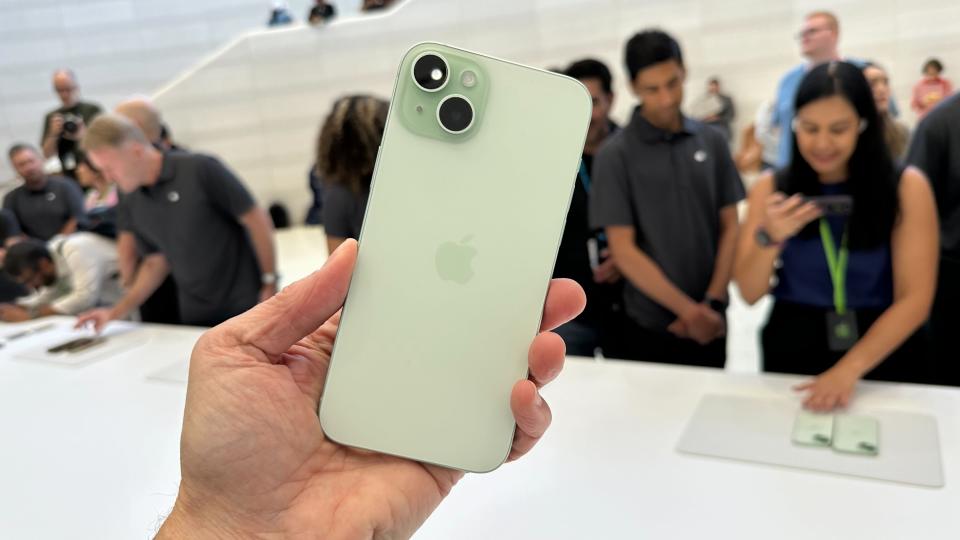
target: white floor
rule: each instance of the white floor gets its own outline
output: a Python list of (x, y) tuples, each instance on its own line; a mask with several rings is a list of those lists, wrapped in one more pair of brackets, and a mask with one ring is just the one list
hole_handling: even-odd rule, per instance
[[(759, 330), (765, 320), (770, 301), (767, 297), (754, 306), (748, 306), (741, 299), (735, 287), (731, 287), (730, 294), (731, 302), (728, 314), (728, 345), (727, 370), (740, 373), (754, 373), (759, 371)], [(322, 227), (298, 227), (277, 231), (277, 243), (279, 268), (283, 283), (288, 284), (304, 277), (322, 266), (327, 257), (325, 237)]]

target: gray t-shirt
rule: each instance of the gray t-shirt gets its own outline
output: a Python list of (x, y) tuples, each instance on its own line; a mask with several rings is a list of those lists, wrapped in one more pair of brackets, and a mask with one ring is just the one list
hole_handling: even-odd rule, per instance
[(52, 176), (47, 178), (46, 184), (41, 190), (33, 191), (24, 184), (7, 194), (3, 202), (3, 207), (13, 213), (17, 220), (23, 233), (31, 237), (46, 241), (58, 234), (71, 218), (76, 218), (81, 228), (86, 222), (82, 191), (74, 181), (62, 177)]
[[(685, 118), (681, 132), (669, 133), (653, 126), (642, 117), (638, 106), (627, 127), (614, 134), (602, 148), (595, 159), (590, 208), (591, 225), (596, 228), (618, 225), (635, 227), (637, 247), (656, 262), (670, 281), (695, 300), (703, 300), (713, 274), (718, 249), (720, 229), (719, 211), (744, 199), (745, 194), (742, 181), (734, 165), (726, 142), (721, 134), (699, 122)], [(640, 327), (663, 332), (677, 317), (641, 292), (636, 286), (628, 282), (624, 294), (625, 310)]]
[(339, 184), (329, 182), (324, 184), (323, 192), (324, 206), (323, 217), (324, 231), (327, 236), (342, 238), (359, 238), (368, 198), (368, 193), (358, 194), (354, 193), (349, 187)]
[(261, 286), (260, 271), (250, 239), (239, 218), (254, 207), (254, 200), (236, 176), (214, 157), (183, 152), (165, 153), (160, 175), (156, 184), (142, 188), (123, 197), (122, 228), (134, 232), (140, 252), (146, 255), (159, 252), (165, 255), (178, 286), (178, 297), (182, 322), (186, 324), (215, 325), (252, 307), (257, 303)]

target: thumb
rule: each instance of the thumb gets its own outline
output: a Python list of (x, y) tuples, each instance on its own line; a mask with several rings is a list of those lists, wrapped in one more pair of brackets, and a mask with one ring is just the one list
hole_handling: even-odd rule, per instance
[(252, 345), (269, 355), (275, 356), (287, 351), (291, 346), (307, 335), (313, 332), (341, 308), (344, 301), (357, 256), (357, 242), (349, 238), (333, 252), (321, 269), (283, 289), (280, 293), (243, 314), (223, 323), (222, 329), (235, 335), (241, 343)]

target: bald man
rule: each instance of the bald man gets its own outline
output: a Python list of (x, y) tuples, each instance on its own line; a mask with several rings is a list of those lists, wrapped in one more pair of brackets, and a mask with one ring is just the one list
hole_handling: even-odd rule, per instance
[(65, 175), (76, 178), (75, 170), (78, 163), (77, 149), (86, 127), (96, 116), (102, 112), (102, 108), (96, 103), (81, 101), (79, 84), (74, 73), (67, 69), (60, 69), (53, 73), (53, 87), (61, 103), (60, 107), (47, 113), (44, 119), (41, 146), (45, 159), (56, 155), (60, 159), (62, 171)]
[(159, 111), (150, 99), (143, 97), (133, 97), (121, 102), (115, 107), (115, 112), (127, 118), (140, 128), (149, 141), (157, 147), (162, 139), (163, 125), (161, 115)]

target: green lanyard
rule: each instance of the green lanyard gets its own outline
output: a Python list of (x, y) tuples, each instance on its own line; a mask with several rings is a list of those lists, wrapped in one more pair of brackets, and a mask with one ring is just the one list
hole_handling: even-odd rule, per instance
[(820, 233), (834, 291), (834, 301), (837, 314), (844, 315), (846, 311), (846, 295), (845, 284), (849, 257), (847, 228), (845, 227), (839, 252), (835, 248), (833, 236), (826, 219), (820, 218)]

